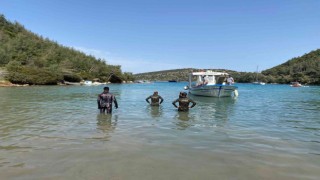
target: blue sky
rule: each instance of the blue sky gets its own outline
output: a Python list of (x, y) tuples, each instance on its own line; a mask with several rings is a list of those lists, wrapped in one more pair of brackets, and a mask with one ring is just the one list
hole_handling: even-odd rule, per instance
[(131, 0), (1, 0), (0, 5), (0, 11), (8, 20), (19, 22), (29, 30), (66, 46), (73, 47), (86, 53), (105, 59), (108, 63), (121, 65), (123, 70), (135, 73), (180, 68), (220, 68), (240, 71), (255, 72), (258, 65), (260, 71), (280, 64), (294, 57), (300, 56), (320, 47), (320, 0), (226, 0)]

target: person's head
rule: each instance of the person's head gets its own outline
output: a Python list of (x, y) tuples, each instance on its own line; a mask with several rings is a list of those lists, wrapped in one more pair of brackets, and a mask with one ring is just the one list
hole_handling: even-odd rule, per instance
[(154, 91), (153, 95), (158, 95), (158, 91)]
[(182, 92), (182, 97), (187, 97), (187, 93), (186, 92)]
[(183, 97), (183, 93), (182, 90), (179, 94), (179, 98)]
[(105, 92), (109, 92), (109, 87), (105, 87), (103, 88)]

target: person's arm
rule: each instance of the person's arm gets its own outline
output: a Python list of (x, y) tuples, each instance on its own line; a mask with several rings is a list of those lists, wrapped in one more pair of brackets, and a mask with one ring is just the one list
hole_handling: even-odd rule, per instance
[(174, 107), (178, 108), (179, 107), (175, 104), (180, 100), (178, 99), (177, 99), (171, 103), (175, 106)]
[(113, 98), (113, 99), (115, 106), (116, 110), (118, 108), (118, 104), (116, 99), (114, 95)]
[(146, 101), (149, 105), (150, 104), (149, 100), (151, 97), (150, 95), (147, 99), (146, 97)]
[(159, 95), (160, 103), (160, 104), (165, 100), (160, 96)]
[(101, 97), (100, 99), (100, 95), (99, 93), (97, 100), (98, 109), (101, 109), (100, 101)]
[(193, 103), (192, 104), (192, 106), (188, 108), (193, 108), (196, 104), (196, 102), (192, 101), (194, 100), (189, 99), (189, 102)]

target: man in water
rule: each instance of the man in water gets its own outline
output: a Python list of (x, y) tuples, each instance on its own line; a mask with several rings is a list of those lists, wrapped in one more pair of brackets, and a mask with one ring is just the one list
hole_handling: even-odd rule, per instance
[[(158, 106), (163, 102), (163, 98), (159, 95), (158, 96), (158, 92), (156, 91), (152, 94), (154, 95), (152, 95), (147, 98), (146, 99), (147, 102), (153, 106)], [(151, 99), (151, 103), (149, 101), (149, 99)]]
[[(174, 101), (173, 102), (172, 104), (177, 108), (178, 108), (178, 111), (187, 111), (191, 108), (192, 108), (197, 104), (194, 101), (188, 98), (187, 97), (187, 93), (185, 92), (179, 93), (182, 94), (178, 96), (180, 97)], [(179, 107), (175, 104), (178, 102), (179, 102)], [(190, 103), (192, 103), (192, 106), (189, 106)]]
[(114, 102), (116, 110), (118, 108), (118, 104), (114, 95), (110, 93), (109, 92), (109, 87), (104, 87), (104, 91), (100, 94), (99, 93), (97, 100), (99, 110), (100, 108), (100, 113), (105, 113), (111, 114), (112, 112), (112, 102)]

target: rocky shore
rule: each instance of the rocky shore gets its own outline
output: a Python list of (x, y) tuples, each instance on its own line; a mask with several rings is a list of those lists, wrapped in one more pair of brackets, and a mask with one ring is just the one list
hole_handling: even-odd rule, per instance
[(18, 84), (14, 84), (8, 81), (2, 80), (0, 80), (0, 87), (19, 87), (30, 86), (27, 84), (22, 84), (24, 85)]

